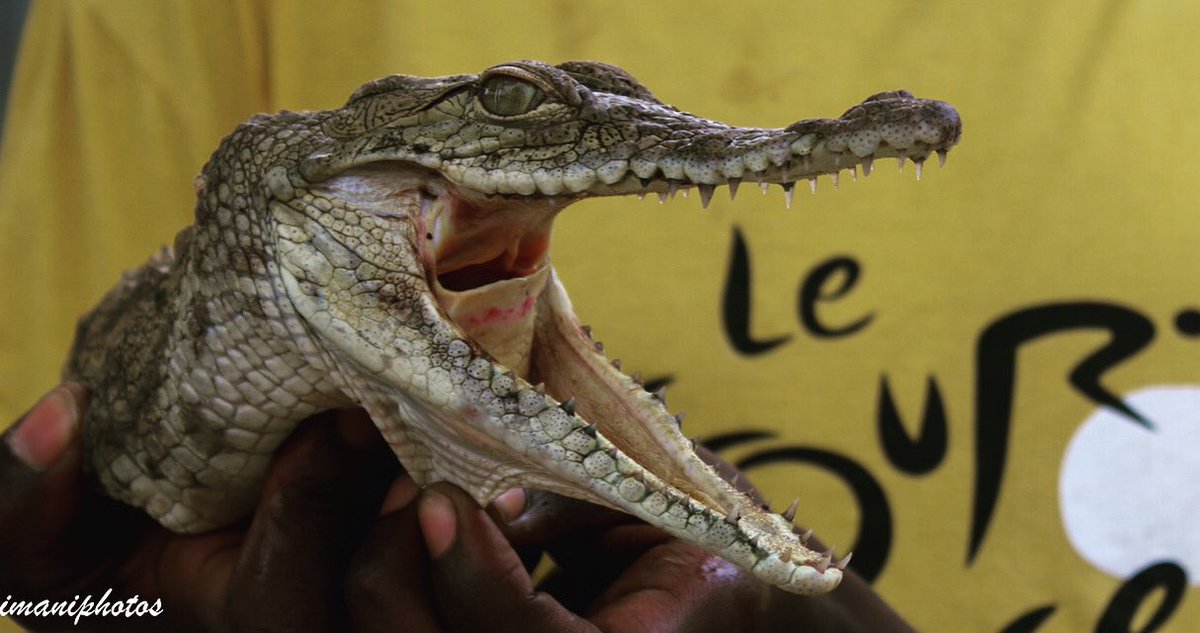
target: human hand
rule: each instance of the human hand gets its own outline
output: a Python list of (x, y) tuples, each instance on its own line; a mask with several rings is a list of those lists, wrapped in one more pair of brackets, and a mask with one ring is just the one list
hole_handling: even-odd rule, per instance
[(111, 589), (110, 603), (137, 597), (152, 607), (158, 600), (160, 615), (139, 617), (83, 616), (76, 627), (72, 616), (15, 618), (31, 630), (167, 630), (190, 631), (261, 630), (341, 630), (345, 620), (342, 581), (346, 561), (361, 533), (375, 515), (384, 492), (398, 469), (396, 461), (362, 411), (329, 412), (304, 423), (278, 452), (254, 516), (246, 525), (199, 535), (177, 535), (166, 530), (139, 511), (103, 497), (84, 483), (78, 430), (87, 399), (79, 385), (64, 385), (54, 390), (6, 432), (0, 445), (0, 597), (11, 595), (10, 614), (16, 601), (75, 601), (78, 609), (87, 595), (94, 602)]
[[(799, 596), (768, 587), (753, 575), (693, 545), (619, 512), (536, 490), (508, 495), (485, 512), (457, 487), (437, 483), (419, 496), (415, 486), (401, 477), (392, 496), (402, 508), (374, 524), (352, 563), (347, 592), (352, 616), (365, 613), (381, 624), (375, 628), (357, 620), (358, 630), (541, 632), (605, 631), (618, 632), (735, 631), (902, 632), (913, 631), (863, 580), (848, 569), (842, 587), (825, 596)], [(549, 552), (558, 568), (536, 587), (518, 552)], [(758, 502), (763, 498), (735, 468), (700, 446), (697, 453)], [(410, 552), (425, 549), (415, 566)]]
[[(0, 591), (24, 599), (69, 599), (75, 595), (99, 596), (112, 587), (114, 598), (162, 599), (162, 614), (154, 618), (84, 618), (80, 625), (129, 630), (403, 630), (590, 631), (770, 630), (804, 623), (812, 631), (911, 631), (852, 573), (834, 595), (808, 599), (768, 589), (744, 570), (622, 514), (544, 493), (509, 493), (485, 513), (460, 489), (440, 483), (420, 495), (409, 477), (396, 478), (397, 464), (362, 411), (331, 412), (304, 423), (279, 451), (254, 518), (245, 526), (192, 537), (170, 534), (140, 512), (96, 495), (82, 483), (77, 425), (86, 402), (81, 389), (68, 385), (53, 392), (3, 436), (0, 459)], [(516, 551), (537, 552), (544, 548), (551, 552), (562, 570), (537, 589)], [(72, 618), (18, 618), (33, 630), (67, 628)], [(733, 467), (706, 455), (730, 475)]]

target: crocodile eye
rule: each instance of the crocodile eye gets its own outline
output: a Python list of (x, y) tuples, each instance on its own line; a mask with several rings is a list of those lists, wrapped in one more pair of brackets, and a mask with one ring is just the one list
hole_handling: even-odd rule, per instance
[(545, 95), (539, 88), (525, 81), (511, 77), (503, 76), (498, 76), (485, 80), (478, 97), (485, 110), (494, 115), (506, 117), (524, 114), (534, 109), (542, 103)]

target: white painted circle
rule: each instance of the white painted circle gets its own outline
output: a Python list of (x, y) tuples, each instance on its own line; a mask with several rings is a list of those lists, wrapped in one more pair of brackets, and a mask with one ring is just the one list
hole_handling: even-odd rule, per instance
[(1157, 386), (1133, 392), (1125, 401), (1153, 425), (1152, 431), (1106, 407), (1098, 409), (1084, 421), (1070, 441), (1064, 457), (1059, 484), (1060, 506), (1065, 533), (1078, 554), (1099, 570), (1124, 580), (1151, 564), (1169, 559), (1186, 569), (1191, 585), (1200, 585), (1200, 386)]

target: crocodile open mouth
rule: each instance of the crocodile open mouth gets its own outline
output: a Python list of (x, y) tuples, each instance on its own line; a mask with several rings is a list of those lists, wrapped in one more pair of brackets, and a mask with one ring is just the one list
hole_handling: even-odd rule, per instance
[[(561, 402), (570, 402), (573, 409), (625, 454), (699, 504), (723, 515), (743, 501), (699, 462), (682, 461), (678, 456), (693, 453), (692, 441), (680, 432), (680, 418), (666, 411), (664, 394), (646, 392), (639, 379), (622, 373), (620, 362), (608, 359), (603, 346), (593, 339), (591, 329), (580, 324), (564, 289), (549, 264), (550, 231), (559, 211), (579, 199), (574, 196), (485, 195), (434, 179), (421, 188), (421, 223), (424, 228), (423, 250), (429, 283), (439, 306), (460, 329), (501, 364), (529, 382), (542, 385), (547, 395)], [(596, 501), (611, 506), (609, 501), (597, 497)]]
[(530, 276), (546, 264), (550, 245), (550, 232), (555, 215), (566, 204), (557, 198), (496, 196), (490, 199), (480, 195), (466, 195), (453, 187), (440, 186), (440, 193), (422, 189), (422, 218), (425, 231), (426, 250), (432, 257), (432, 272), (438, 284), (447, 291), (468, 291), (506, 280)]
[[(523, 63), (490, 70), (476, 87), (448, 79), (437, 106), (415, 110), (409, 100), (383, 96), (409, 80), (401, 77), (363, 89), (325, 130), (340, 138), (362, 128), (376, 130), (343, 151), (316, 152), (299, 166), (302, 177), (371, 217), (372, 244), (358, 244), (371, 270), (405, 282), (404, 302), (384, 296), (383, 307), (398, 308), (395, 322), (376, 312), (383, 327), (363, 321), (371, 344), (346, 346), (372, 373), (371, 382), (390, 376), (396, 409), (367, 408), (393, 428), (384, 433), (419, 484), (442, 479), (463, 485), (482, 504), (515, 485), (539, 488), (620, 509), (702, 546), (775, 585), (800, 593), (827, 591), (837, 584), (848, 559), (814, 551), (793, 524), (795, 506), (777, 515), (739, 491), (699, 458), (661, 393), (649, 393), (636, 375), (630, 377), (578, 319), (549, 259), (554, 218), (567, 205), (587, 197), (656, 194), (663, 200), (694, 187), (704, 207), (721, 185), (733, 196), (744, 179), (781, 187), (790, 206), (797, 179), (837, 178), (843, 170), (870, 175), (874, 159), (891, 156), (920, 166), (935, 152), (941, 160), (962, 131), (952, 107), (899, 91), (874, 94), (836, 119), (808, 119), (782, 129), (735, 128), (674, 110), (618, 79), (593, 77), (580, 65), (566, 77), (543, 65)], [(288, 288), (302, 305), (314, 304), (298, 281)], [(355, 333), (335, 322), (328, 335), (335, 340)], [(286, 197), (291, 183), (272, 180)], [(373, 353), (394, 339), (396, 350)], [(333, 322), (315, 306), (317, 320)], [(394, 294), (396, 287), (369, 280)]]

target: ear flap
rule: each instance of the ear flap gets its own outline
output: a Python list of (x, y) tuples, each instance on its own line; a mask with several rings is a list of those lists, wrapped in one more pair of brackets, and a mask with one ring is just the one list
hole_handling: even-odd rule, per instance
[(581, 84), (594, 91), (620, 95), (654, 103), (661, 104), (648, 89), (626, 71), (618, 67), (600, 62), (588, 61), (571, 61), (559, 64), (555, 67), (565, 72)]

